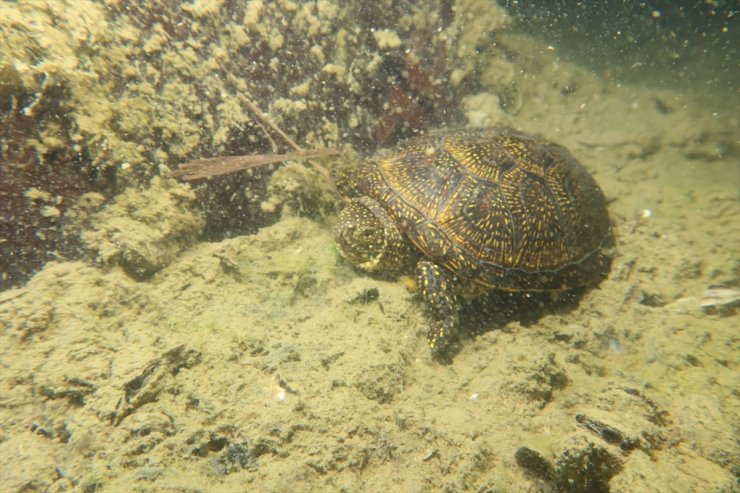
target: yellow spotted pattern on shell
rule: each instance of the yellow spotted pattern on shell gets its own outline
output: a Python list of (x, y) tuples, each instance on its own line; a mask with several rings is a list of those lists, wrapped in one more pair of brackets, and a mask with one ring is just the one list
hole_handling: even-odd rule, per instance
[(471, 280), (481, 285), (505, 290), (540, 291), (569, 289), (598, 282), (609, 269), (609, 257), (604, 252), (613, 246), (614, 241), (603, 193), (585, 168), (563, 147), (537, 137), (506, 128), (493, 128), (442, 133), (412, 140), (376, 161), (365, 164), (358, 172), (358, 186), (364, 194), (376, 200), (390, 215), (403, 233), (427, 259), (446, 268), (460, 278)]

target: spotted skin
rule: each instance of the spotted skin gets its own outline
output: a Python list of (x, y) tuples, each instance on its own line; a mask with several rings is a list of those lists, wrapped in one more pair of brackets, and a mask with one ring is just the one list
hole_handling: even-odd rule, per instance
[(437, 265), (427, 260), (419, 260), (416, 269), (416, 277), (417, 287), (423, 300), (426, 305), (430, 323), (427, 335), (428, 344), (433, 353), (437, 354), (447, 347), (448, 343), (456, 337), (459, 321), (457, 297), (449, 274)]
[[(375, 161), (366, 162), (357, 169), (352, 186), (358, 195), (342, 213), (336, 231), (340, 253), (363, 270), (374, 272), (397, 270), (418, 260), (416, 270), (417, 288), (426, 306), (430, 322), (428, 337), (430, 347), (437, 354), (444, 351), (457, 334), (459, 297), (492, 289), (529, 292), (566, 290), (598, 283), (609, 271), (614, 239), (603, 193), (585, 168), (563, 147), (534, 136), (503, 127), (448, 132), (412, 140)], [(358, 224), (375, 224), (372, 242), (366, 242), (357, 232)]]
[(361, 197), (349, 200), (340, 214), (335, 230), (336, 243), (340, 254), (362, 270), (369, 272), (396, 272), (410, 263), (413, 258), (413, 252), (407, 240), (401, 233), (393, 219), (373, 200), (367, 197)]

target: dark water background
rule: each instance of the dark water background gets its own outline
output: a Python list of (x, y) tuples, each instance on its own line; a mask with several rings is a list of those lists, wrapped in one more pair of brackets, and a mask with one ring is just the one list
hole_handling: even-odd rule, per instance
[[(515, 27), (525, 33), (541, 38), (559, 50), (560, 54), (617, 81), (632, 82), (645, 82), (655, 86), (675, 87), (696, 90), (724, 105), (729, 95), (738, 96), (738, 59), (740, 2), (716, 1), (661, 1), (647, 2), (625, 1), (610, 2), (556, 1), (521, 1), (503, 0), (498, 3), (505, 6), (515, 18)], [(732, 102), (737, 110), (737, 99)]]

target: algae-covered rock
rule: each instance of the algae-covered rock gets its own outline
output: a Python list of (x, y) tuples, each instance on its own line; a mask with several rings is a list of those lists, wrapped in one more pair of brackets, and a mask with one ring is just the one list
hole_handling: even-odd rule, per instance
[(504, 387), (537, 406), (542, 407), (552, 400), (554, 391), (565, 387), (568, 383), (568, 377), (561, 365), (556, 361), (554, 353), (544, 355), (534, 354), (528, 359), (517, 363), (513, 366), (511, 380), (505, 383)]
[(123, 182), (156, 174), (158, 164), (173, 165), (192, 157), (270, 148), (270, 139), (238, 97), (245, 94), (277, 119), (296, 141), (309, 145), (346, 142), (376, 146), (379, 135), (389, 142), (435, 121), (449, 120), (466, 88), (475, 84), (492, 36), (510, 24), (504, 8), (476, 0), (457, 1), (453, 10), (445, 1), (383, 2), (276, 1), (172, 3), (160, 0), (139, 4), (83, 0), (51, 2), (7, 2), (0, 6), (0, 41), (7, 49), (0, 53), (0, 105), (14, 104), (13, 112), (34, 118), (31, 127), (20, 135), (21, 145), (33, 148), (42, 159), (52, 152), (73, 147), (88, 167), (114, 170)]
[(268, 198), (261, 203), (262, 210), (267, 213), (273, 213), (279, 211), (284, 215), (295, 215), (313, 217), (325, 217), (336, 211), (339, 199), (332, 187), (324, 181), (322, 177), (301, 163), (289, 163), (282, 166), (272, 174), (268, 188)]
[[(662, 493), (667, 491), (719, 493), (736, 492), (736, 478), (727, 470), (705, 459), (682, 444), (664, 453), (649, 455), (640, 451), (631, 454), (625, 459), (623, 467), (609, 482), (609, 493), (631, 493), (635, 492), (654, 493)], [(656, 457), (665, 462), (667, 467), (656, 467)]]
[(560, 491), (572, 493), (609, 493), (608, 482), (622, 468), (622, 460), (615, 449), (611, 449), (607, 446), (595, 442), (585, 437), (575, 436), (568, 439), (563, 445), (562, 451), (556, 460), (554, 470), (555, 483)]
[(58, 478), (58, 469), (53, 448), (48, 447), (48, 441), (39, 434), (28, 431), (22, 434), (0, 441), (0, 478), (2, 478), (3, 490), (9, 492), (36, 492), (49, 491), (53, 484)]
[(356, 388), (368, 399), (376, 401), (381, 404), (386, 404), (392, 401), (396, 395), (402, 391), (406, 383), (406, 377), (403, 366), (399, 364), (388, 364), (386, 365), (375, 365), (363, 368), (358, 374), (355, 383)]
[(93, 214), (89, 219), (89, 227), (81, 236), (84, 247), (93, 257), (95, 262), (104, 266), (120, 265), (132, 277), (139, 280), (145, 279), (173, 261), (182, 250), (193, 244), (204, 226), (204, 220), (195, 207), (195, 194), (187, 187), (172, 180), (155, 178), (146, 190), (129, 189), (102, 210)]
[[(287, 151), (290, 145), (254, 113), (257, 106), (297, 143), (308, 148), (350, 145), (366, 154), (430, 127), (461, 122), (460, 100), (477, 82), (495, 35), (510, 23), (504, 8), (478, 0), (443, 1), (397, 2), (268, 1), (232, 2), (152, 2), (65, 0), (44, 2), (0, 2), (0, 120), (0, 169), (4, 177), (0, 192), (13, 207), (0, 207), (0, 226), (10, 230), (0, 236), (0, 287), (19, 283), (60, 250), (57, 233), (64, 228), (66, 209), (82, 192), (95, 191), (111, 196), (129, 186), (144, 186), (150, 178), (191, 159)], [(261, 210), (269, 169), (214, 179), (199, 186), (199, 200), (204, 203), (209, 239), (252, 232), (275, 219), (268, 209), (277, 205), (269, 200)], [(125, 255), (133, 271), (145, 275), (161, 263), (157, 253), (134, 248)], [(63, 203), (33, 210), (22, 197), (30, 184), (51, 194)], [(43, 239), (33, 234), (43, 228)]]

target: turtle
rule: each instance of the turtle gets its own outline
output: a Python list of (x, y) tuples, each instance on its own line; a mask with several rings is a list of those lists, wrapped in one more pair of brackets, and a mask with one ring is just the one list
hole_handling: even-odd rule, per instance
[(462, 299), (475, 298), (490, 290), (514, 292), (557, 292), (598, 284), (609, 272), (614, 245), (614, 236), (604, 193), (586, 169), (564, 146), (505, 126), (442, 131), (412, 138), (374, 159), (365, 161), (354, 170), (344, 187), (345, 205), (339, 214), (334, 231), (338, 252), (359, 270), (374, 273), (392, 273), (414, 268), (416, 289), (425, 305), (429, 324), (427, 332), (428, 344), (434, 355), (442, 355), (457, 337), (460, 323), (459, 314)]

